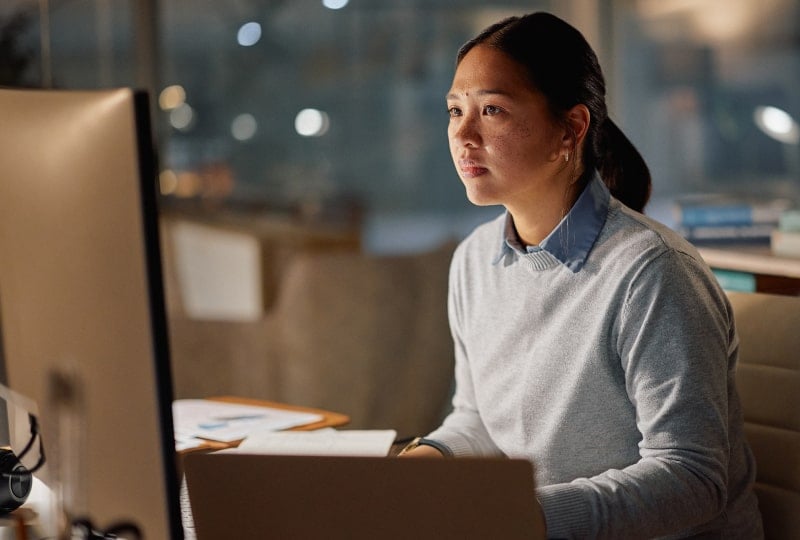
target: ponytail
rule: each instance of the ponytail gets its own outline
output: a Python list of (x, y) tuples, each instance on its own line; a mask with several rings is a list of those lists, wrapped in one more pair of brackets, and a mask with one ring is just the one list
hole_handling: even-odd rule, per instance
[(631, 142), (619, 128), (610, 118), (606, 117), (601, 126), (599, 135), (594, 145), (595, 164), (602, 179), (609, 189), (611, 194), (627, 206), (641, 213), (650, 198), (651, 190), (651, 177), (649, 169), (642, 156)]

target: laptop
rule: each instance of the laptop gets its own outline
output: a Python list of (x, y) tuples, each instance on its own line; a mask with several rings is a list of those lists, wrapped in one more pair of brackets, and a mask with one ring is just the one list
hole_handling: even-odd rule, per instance
[(243, 539), (374, 540), (420, 538), (453, 539), (492, 538), (537, 540), (544, 537), (544, 525), (535, 505), (533, 466), (527, 460), (466, 458), (450, 459), (262, 455), (235, 453), (195, 453), (184, 456), (184, 467), (197, 540)]

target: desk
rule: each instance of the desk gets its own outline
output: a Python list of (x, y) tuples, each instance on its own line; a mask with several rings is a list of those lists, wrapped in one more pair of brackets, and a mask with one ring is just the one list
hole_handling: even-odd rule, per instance
[[(259, 406), (301, 412), (313, 413), (324, 417), (320, 421), (292, 428), (293, 431), (307, 431), (330, 427), (339, 427), (347, 424), (350, 420), (349, 416), (343, 414), (320, 409), (285, 404), (264, 400), (234, 396), (214, 396), (206, 399), (228, 403)], [(236, 441), (229, 443), (207, 441), (204, 445), (178, 452), (178, 470), (180, 481), (180, 496), (181, 518), (187, 540), (195, 538), (193, 517), (185, 479), (183, 475), (183, 463), (182, 458), (189, 453), (200, 452), (207, 452), (236, 447), (242, 442)]]
[(320, 421), (292, 428), (292, 430), (307, 431), (328, 427), (339, 427), (348, 424), (350, 420), (349, 416), (343, 414), (315, 408), (291, 405), (258, 399), (232, 396), (214, 396), (206, 399), (224, 402), (248, 405), (267, 407), (292, 411), (314, 413), (324, 417)]
[(698, 251), (710, 267), (723, 270), (730, 270), (752, 274), (755, 278), (756, 292), (791, 295), (795, 296), (800, 295), (800, 259), (774, 256), (771, 252), (769, 246), (753, 245), (727, 245), (725, 246), (698, 246)]
[(0, 537), (5, 538), (12, 538), (22, 540), (26, 540), (29, 538), (34, 538), (33, 534), (28, 524), (36, 519), (35, 512), (27, 508), (18, 508), (9, 514), (0, 517)]

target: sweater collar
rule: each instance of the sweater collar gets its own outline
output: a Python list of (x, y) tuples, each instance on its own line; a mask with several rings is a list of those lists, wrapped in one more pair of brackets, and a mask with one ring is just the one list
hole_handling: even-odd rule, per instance
[(547, 261), (557, 261), (575, 273), (581, 270), (606, 220), (610, 197), (609, 191), (596, 172), (592, 179), (586, 186), (574, 205), (563, 219), (539, 245), (523, 247), (518, 238), (511, 214), (506, 211), (500, 249), (493, 261), (494, 265), (503, 260), (509, 265), (514, 259), (514, 254), (527, 257), (543, 269), (550, 266)]

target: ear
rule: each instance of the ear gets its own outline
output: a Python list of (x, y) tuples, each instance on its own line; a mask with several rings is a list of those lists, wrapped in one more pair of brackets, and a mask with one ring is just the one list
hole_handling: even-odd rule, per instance
[(583, 104), (577, 104), (565, 114), (565, 119), (566, 129), (562, 139), (562, 153), (566, 153), (569, 159), (573, 158), (582, 144), (586, 136), (591, 120), (591, 115), (589, 109)]

